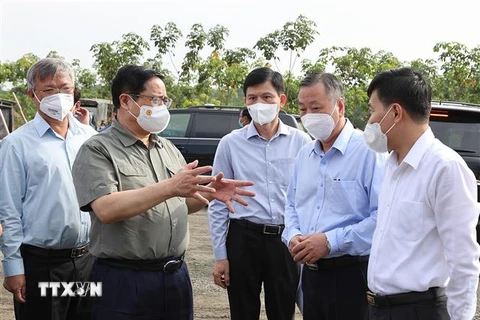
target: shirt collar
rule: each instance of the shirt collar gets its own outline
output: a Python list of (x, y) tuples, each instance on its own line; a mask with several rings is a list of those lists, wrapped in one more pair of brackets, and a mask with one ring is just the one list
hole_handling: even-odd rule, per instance
[(421, 160), (431, 144), (435, 138), (433, 133), (429, 127), (417, 140), (407, 154), (403, 161), (408, 164), (415, 169), (417, 169)]
[[(342, 153), (343, 156), (346, 152), (348, 145), (348, 143), (355, 129), (351, 123), (347, 118), (346, 122), (344, 127), (336, 139), (332, 147), (336, 149)], [(317, 140), (313, 145), (312, 151), (319, 155), (323, 155), (324, 153), (320, 146), (320, 142)]]
[[(34, 118), (33, 122), (36, 130), (39, 136), (41, 137), (51, 128), (50, 126), (41, 115), (37, 112)], [(69, 126), (68, 130), (70, 130), (74, 133), (78, 133), (79, 127), (77, 123), (76, 124), (76, 120), (71, 113), (68, 113), (67, 115), (69, 123)]]
[(71, 130), (75, 134), (79, 132), (79, 126), (80, 122), (76, 119), (75, 118), (71, 112), (70, 111), (67, 115), (69, 123), (69, 130)]
[[(275, 135), (273, 136), (272, 140), (276, 138), (277, 136), (282, 135), (288, 135), (291, 133), (290, 132), (285, 124), (279, 119), (279, 126)], [(261, 137), (260, 136), (255, 126), (252, 121), (247, 127), (247, 139), (249, 139), (252, 137), (257, 136)]]
[[(139, 139), (132, 134), (132, 133), (127, 130), (118, 122), (116, 118), (114, 118), (111, 125), (111, 130), (114, 130), (119, 139), (125, 147), (128, 147), (134, 145)], [(157, 144), (162, 147), (162, 144), (159, 137), (155, 134), (150, 134), (149, 139), (149, 141)]]

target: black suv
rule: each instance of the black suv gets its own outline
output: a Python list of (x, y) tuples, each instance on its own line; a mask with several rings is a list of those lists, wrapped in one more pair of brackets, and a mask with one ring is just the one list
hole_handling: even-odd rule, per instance
[[(221, 138), (235, 129), (239, 129), (239, 114), (242, 107), (228, 107), (210, 106), (206, 105), (192, 107), (185, 109), (170, 109), (171, 118), (168, 127), (162, 132), (159, 135), (168, 139), (180, 150), (188, 163), (195, 160), (199, 160), (199, 166), (208, 165), (212, 165), (217, 147)], [(294, 116), (280, 110), (279, 116), (283, 123), (293, 127), (298, 128), (299, 126)]]
[[(477, 180), (478, 200), (477, 198), (480, 213), (480, 105), (455, 102), (432, 101), (432, 106), (430, 118), (430, 126), (435, 136), (445, 144), (459, 153), (473, 172)], [(477, 240), (480, 244), (480, 223), (477, 227)]]

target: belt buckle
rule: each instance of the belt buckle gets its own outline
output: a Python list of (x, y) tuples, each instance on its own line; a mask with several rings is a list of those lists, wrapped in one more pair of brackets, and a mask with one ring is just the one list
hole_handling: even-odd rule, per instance
[(310, 264), (312, 263), (306, 263), (307, 268), (309, 268), (311, 270), (318, 271), (319, 269), (317, 264), (316, 263)]
[(71, 252), (71, 258), (78, 258), (84, 255), (88, 252), (88, 247), (89, 246), (85, 245), (84, 246), (77, 248), (72, 249)]
[[(269, 235), (278, 235), (280, 234), (281, 226), (277, 225), (273, 225), (265, 224), (263, 228), (263, 233)], [(268, 231), (268, 228), (276, 228), (276, 232)]]
[(163, 267), (163, 272), (166, 273), (172, 273), (180, 268), (183, 262), (183, 260), (171, 260), (167, 262), (166, 262), (164, 266)]
[(367, 300), (370, 305), (374, 306), (378, 306), (375, 300), (375, 298), (376, 294), (372, 292), (368, 291), (367, 290), (366, 296), (367, 294)]

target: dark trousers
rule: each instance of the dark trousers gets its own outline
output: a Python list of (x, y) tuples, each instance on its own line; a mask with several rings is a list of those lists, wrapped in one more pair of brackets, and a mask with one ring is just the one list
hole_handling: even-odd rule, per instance
[[(92, 256), (88, 253), (81, 257), (73, 259), (69, 258), (48, 257), (35, 255), (22, 250), (22, 255), (24, 264), (26, 281), (26, 303), (14, 302), (15, 318), (18, 320), (85, 320), (90, 319), (91, 298), (87, 297), (67, 297), (52, 297), (52, 289), (46, 289), (47, 296), (42, 298), (38, 282), (81, 282), (90, 281), (90, 275), (92, 264)], [(63, 292), (62, 287), (58, 289), (59, 296)]]
[(94, 320), (103, 320), (108, 319), (125, 320), (193, 320), (193, 298), (192, 287), (187, 267), (185, 263), (177, 270), (171, 273), (165, 273), (161, 271), (139, 271), (131, 269), (118, 268), (103, 264), (97, 261), (94, 262), (92, 273), (93, 280), (102, 282), (103, 293), (101, 297), (96, 297), (93, 301), (92, 311)]
[(366, 294), (368, 289), (367, 284), (367, 262), (363, 262), (353, 265), (326, 269), (312, 270), (305, 265), (303, 269), (302, 281), (303, 299), (303, 320), (364, 320), (368, 319), (368, 308)]
[(369, 305), (370, 313), (370, 320), (449, 320), (450, 318), (447, 309), (447, 297), (443, 296), (435, 299), (402, 305), (379, 307)]
[(264, 285), (265, 307), (268, 319), (281, 320), (290, 320), (294, 318), (296, 294), (298, 282), (298, 272), (297, 265), (293, 260), (286, 246), (281, 240), (280, 235), (269, 235), (252, 229), (243, 221), (231, 220), (226, 243), (230, 269), (230, 284), (228, 291), (230, 310), (232, 320), (258, 320), (260, 313), (260, 296), (262, 285)]

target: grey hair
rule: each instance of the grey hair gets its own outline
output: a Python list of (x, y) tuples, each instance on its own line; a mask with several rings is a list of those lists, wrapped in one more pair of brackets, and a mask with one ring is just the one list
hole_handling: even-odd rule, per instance
[(74, 73), (70, 65), (63, 60), (58, 58), (45, 58), (39, 60), (32, 65), (29, 69), (27, 73), (27, 89), (34, 89), (35, 85), (35, 81), (38, 77), (39, 80), (43, 80), (48, 77), (54, 77), (58, 70), (63, 73), (67, 73), (72, 80), (73, 85), (75, 82), (75, 78)]
[(344, 99), (343, 87), (341, 83), (338, 78), (334, 75), (329, 73), (321, 72), (313, 72), (305, 77), (301, 82), (299, 87), (310, 87), (318, 83), (323, 84), (325, 88), (328, 95), (334, 100), (341, 98)]

